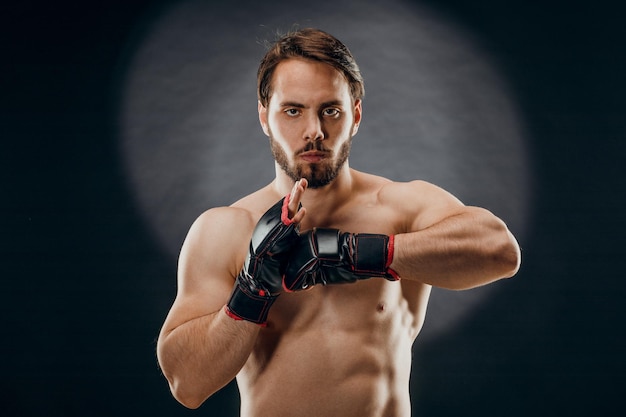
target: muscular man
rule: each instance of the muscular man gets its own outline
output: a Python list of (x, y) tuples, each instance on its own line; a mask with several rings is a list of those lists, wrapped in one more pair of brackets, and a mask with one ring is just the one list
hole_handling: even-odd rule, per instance
[(210, 396), (236, 377), (241, 396), (241, 415), (247, 417), (272, 416), (407, 417), (410, 413), (409, 382), (413, 343), (423, 324), (431, 286), (453, 289), (467, 289), (515, 275), (520, 263), (520, 248), (504, 223), (486, 209), (466, 206), (446, 191), (423, 181), (400, 183), (349, 168), (348, 157), (351, 144), (361, 122), (363, 83), (356, 63), (346, 47), (329, 34), (308, 28), (283, 37), (268, 51), (258, 71), (258, 116), (275, 158), (276, 176), (270, 184), (227, 207), (213, 208), (202, 214), (190, 229), (179, 258), (178, 293), (158, 339), (158, 361), (176, 399), (189, 408), (198, 407)]

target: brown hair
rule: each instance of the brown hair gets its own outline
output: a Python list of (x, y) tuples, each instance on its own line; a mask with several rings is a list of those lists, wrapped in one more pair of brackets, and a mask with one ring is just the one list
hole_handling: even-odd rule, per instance
[(352, 54), (344, 44), (331, 35), (323, 31), (316, 29), (307, 28), (286, 34), (271, 45), (261, 62), (257, 74), (257, 89), (258, 99), (265, 108), (268, 104), (272, 93), (271, 82), (275, 68), (281, 61), (293, 58), (301, 58), (326, 63), (341, 72), (347, 79), (353, 100), (363, 99), (364, 93), (364, 83), (358, 66)]

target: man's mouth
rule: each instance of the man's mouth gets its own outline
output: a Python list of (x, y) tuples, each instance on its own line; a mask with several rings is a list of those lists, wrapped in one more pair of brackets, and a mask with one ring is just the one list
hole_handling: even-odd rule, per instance
[(310, 163), (318, 163), (327, 158), (329, 153), (325, 152), (315, 151), (309, 151), (307, 152), (303, 152), (298, 155), (300, 159)]

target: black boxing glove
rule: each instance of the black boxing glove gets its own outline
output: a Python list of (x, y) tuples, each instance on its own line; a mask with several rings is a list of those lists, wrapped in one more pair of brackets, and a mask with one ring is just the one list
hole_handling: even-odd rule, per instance
[(225, 308), (226, 313), (231, 317), (237, 320), (247, 320), (258, 324), (265, 325), (269, 309), (282, 290), (282, 279), (287, 261), (287, 256), (293, 244), (298, 238), (298, 226), (289, 219), (288, 205), (289, 195), (279, 201), (266, 212), (258, 222), (253, 232), (249, 247), (249, 252), (242, 269), (237, 278), (230, 298)]
[(299, 236), (293, 247), (283, 280), (283, 286), (286, 291), (295, 291), (309, 288), (317, 284), (326, 284), (348, 283), (375, 277), (384, 278), (391, 281), (400, 280), (398, 275), (390, 266), (393, 260), (394, 248), (394, 236), (360, 233), (361, 234), (343, 233), (336, 229), (316, 228)]

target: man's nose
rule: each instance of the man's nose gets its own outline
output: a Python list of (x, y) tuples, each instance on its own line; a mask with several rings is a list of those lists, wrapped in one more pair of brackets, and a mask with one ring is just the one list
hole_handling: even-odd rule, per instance
[(304, 139), (308, 141), (319, 141), (325, 138), (321, 117), (312, 113), (307, 119), (304, 134)]

